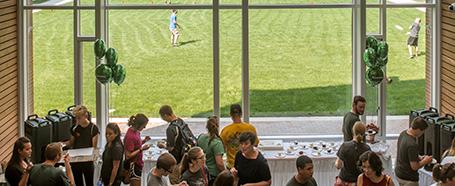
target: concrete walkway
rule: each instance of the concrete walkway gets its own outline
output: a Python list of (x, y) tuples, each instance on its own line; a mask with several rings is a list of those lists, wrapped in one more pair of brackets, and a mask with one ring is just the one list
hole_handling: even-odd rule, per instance
[[(290, 136), (319, 135), (341, 135), (342, 117), (335, 116), (337, 117), (256, 117), (250, 119), (251, 123), (257, 128), (258, 133), (262, 136)], [(387, 134), (397, 134), (408, 127), (408, 116), (389, 116), (387, 119), (387, 123), (386, 130)], [(142, 133), (142, 135), (148, 135), (152, 137), (164, 137), (167, 123), (158, 118), (150, 118), (149, 123), (146, 128)], [(207, 118), (182, 118), (188, 123), (195, 134), (206, 133), (205, 125)], [(126, 132), (128, 126), (126, 125), (128, 118), (111, 118), (110, 121), (120, 124), (122, 132)], [(230, 118), (221, 118), (220, 129), (232, 122)], [(367, 123), (375, 122), (377, 118), (367, 117)]]

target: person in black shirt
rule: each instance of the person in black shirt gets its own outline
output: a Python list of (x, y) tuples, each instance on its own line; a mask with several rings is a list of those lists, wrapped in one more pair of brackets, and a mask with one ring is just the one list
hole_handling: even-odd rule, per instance
[(286, 185), (287, 186), (317, 186), (317, 184), (314, 178), (313, 177), (313, 166), (312, 159), (307, 156), (303, 155), (299, 157), (296, 159), (297, 174), (290, 179)]
[(109, 123), (106, 127), (106, 136), (107, 144), (105, 145), (105, 149), (102, 156), (103, 163), (102, 165), (100, 178), (104, 185), (109, 186), (120, 186), (121, 182), (121, 172), (120, 165), (122, 165), (124, 149), (121, 140), (121, 135), (119, 127), (116, 123)]
[(364, 112), (366, 105), (366, 101), (364, 97), (360, 96), (356, 96), (353, 98), (352, 109), (350, 112), (346, 113), (343, 119), (343, 127), (342, 125), (343, 139), (345, 141), (351, 141), (353, 138), (352, 129), (355, 123), (360, 120), (359, 116), (364, 114)]
[(5, 173), (5, 177), (8, 183), (12, 186), (23, 186), (27, 185), (27, 181), (29, 177), (29, 172), (32, 167), (32, 163), (27, 159), (30, 158), (32, 153), (32, 145), (30, 140), (26, 137), (20, 137), (15, 143), (13, 149), (13, 153), (9, 162), (8, 163)]
[(238, 183), (239, 186), (242, 185), (254, 184), (256, 185), (267, 186), (271, 185), (271, 175), (269, 167), (267, 161), (264, 157), (254, 145), (256, 140), (256, 135), (251, 132), (240, 133), (239, 139), (240, 145), (240, 151), (238, 151), (235, 157), (234, 166), (230, 171), (234, 176), (239, 178)]
[(44, 155), (45, 157), (45, 161), (32, 167), (29, 178), (28, 183), (32, 186), (75, 186), (74, 178), (72, 172), (70, 162), (69, 164), (70, 158), (68, 153), (63, 157), (65, 168), (65, 173), (60, 169), (55, 167), (55, 164), (62, 159), (62, 145), (59, 143), (52, 143), (46, 146)]
[[(97, 148), (99, 133), (98, 127), (89, 120), (89, 113), (86, 107), (81, 105), (77, 105), (73, 110), (73, 114), (75, 115), (76, 125), (72, 129), (72, 135), (68, 144), (67, 145), (73, 149), (93, 147), (93, 148)], [(71, 163), (72, 168), (76, 185), (83, 185), (83, 176), (85, 179), (85, 186), (94, 186), (94, 177), (93, 179), (94, 171), (94, 165), (92, 160), (88, 162)]]
[(357, 163), (359, 159), (360, 155), (367, 151), (371, 150), (369, 146), (364, 143), (364, 136), (366, 131), (366, 127), (363, 123), (359, 121), (354, 124), (352, 131), (353, 131), (354, 137), (351, 141), (345, 142), (342, 144), (337, 154), (338, 157), (335, 164), (336, 168), (341, 170), (337, 179), (337, 183), (355, 184), (359, 175), (361, 174), (361, 170), (358, 168)]
[(427, 122), (422, 117), (416, 117), (412, 122), (410, 128), (401, 132), (398, 139), (397, 144), (397, 156), (395, 166), (395, 172), (397, 180), (400, 185), (405, 185), (414, 186), (418, 185), (419, 177), (418, 170), (427, 164), (431, 163), (432, 159), (432, 156), (428, 156), (426, 155), (421, 158), (418, 156), (418, 145), (416, 139), (422, 135), (425, 131), (428, 126)]

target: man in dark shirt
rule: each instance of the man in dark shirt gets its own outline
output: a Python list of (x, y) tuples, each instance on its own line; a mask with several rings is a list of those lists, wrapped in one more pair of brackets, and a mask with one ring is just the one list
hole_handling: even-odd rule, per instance
[(30, 175), (28, 183), (33, 186), (35, 185), (58, 186), (74, 186), (75, 182), (72, 173), (71, 166), (69, 162), (69, 156), (68, 154), (63, 157), (65, 166), (66, 174), (60, 169), (54, 167), (57, 162), (62, 158), (62, 147), (60, 143), (51, 143), (46, 147), (45, 152), (45, 160), (42, 164), (38, 164), (33, 167), (30, 172)]
[[(173, 155), (177, 162), (177, 164), (179, 164), (183, 156), (184, 152), (184, 146), (181, 133), (182, 131), (179, 130), (177, 126), (183, 126), (184, 121), (176, 116), (173, 112), (172, 108), (168, 105), (164, 105), (160, 108), (159, 113), (161, 117), (164, 121), (169, 122), (169, 124), (166, 130), (166, 134), (167, 142), (166, 147), (169, 153)], [(175, 166), (173, 173), (169, 175), (169, 178), (172, 184), (179, 184), (180, 172), (177, 167), (179, 166)]]
[(419, 177), (418, 170), (419, 169), (432, 161), (432, 156), (424, 156), (421, 158), (419, 158), (418, 153), (418, 149), (417, 138), (423, 134), (428, 125), (424, 119), (420, 117), (417, 117), (412, 121), (411, 128), (407, 129), (400, 133), (397, 144), (397, 159), (395, 170), (396, 175), (400, 186), (418, 186)]
[(350, 112), (346, 113), (343, 119), (343, 128), (342, 126), (343, 137), (344, 141), (351, 141), (353, 138), (352, 129), (355, 123), (355, 122), (360, 121), (359, 115), (363, 115), (366, 105), (366, 101), (364, 97), (360, 96), (355, 96), (353, 99), (352, 109)]
[(299, 157), (298, 157), (296, 161), (297, 170), (297, 174), (290, 179), (286, 185), (287, 186), (317, 186), (317, 184), (314, 178), (313, 177), (313, 166), (312, 159), (307, 156), (303, 155)]
[(257, 138), (256, 134), (249, 132), (245, 132), (240, 134), (239, 139), (240, 145), (240, 149), (235, 156), (234, 167), (230, 170), (233, 175), (239, 178), (238, 183), (239, 186), (248, 184), (255, 185), (271, 185), (271, 175), (269, 167), (267, 161), (258, 149), (254, 145)]

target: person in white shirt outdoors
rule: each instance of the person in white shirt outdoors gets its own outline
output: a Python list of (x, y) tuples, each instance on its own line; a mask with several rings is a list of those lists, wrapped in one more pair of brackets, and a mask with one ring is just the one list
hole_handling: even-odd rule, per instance
[(455, 163), (449, 163), (451, 164), (439, 165), (441, 164), (436, 164), (433, 168), (433, 179), (438, 183), (436, 183), (431, 186), (454, 186), (455, 184)]
[(287, 186), (317, 186), (317, 184), (314, 178), (313, 177), (313, 164), (312, 160), (308, 156), (302, 155), (297, 158), (296, 163), (297, 170), (297, 174), (290, 179), (286, 185)]
[(208, 186), (209, 184), (210, 175), (208, 169), (205, 165), (205, 155), (203, 150), (199, 147), (193, 147), (183, 156), (181, 164), (181, 181), (185, 181), (187, 182), (189, 186)]
[[(421, 20), (420, 18), (416, 18), (413, 24), (409, 27), (410, 31), (409, 37), (407, 41), (408, 48), (409, 52), (409, 58), (411, 59), (415, 57), (417, 57), (419, 51), (418, 46), (418, 42), (420, 27)], [(415, 54), (414, 52), (415, 50)]]
[[(174, 169), (175, 166), (177, 166), (177, 162), (173, 155), (169, 153), (162, 153), (158, 158), (155, 167), (151, 169), (150, 173), (148, 175), (147, 182), (147, 186), (171, 186), (170, 181), (168, 175), (172, 173)], [(174, 185), (175, 186), (188, 186), (186, 182), (184, 181), (183, 181), (178, 184)]]
[(175, 47), (179, 46), (178, 45), (178, 39), (180, 35), (180, 34), (177, 28), (180, 28), (180, 26), (177, 22), (177, 12), (179, 12), (175, 9), (173, 9), (171, 14), (170, 19), (169, 29), (171, 33), (171, 44)]
[(359, 163), (360, 164), (362, 172), (359, 176), (357, 180), (357, 186), (394, 186), (393, 180), (392, 180), (391, 176), (383, 174), (382, 172), (383, 172), (382, 162), (380, 158), (375, 152), (371, 151), (367, 151), (360, 156), (358, 164)]
[(198, 137), (197, 142), (198, 146), (202, 148), (206, 154), (206, 165), (209, 170), (211, 178), (210, 180), (214, 180), (219, 173), (225, 169), (223, 158), (223, 154), (225, 153), (223, 143), (219, 134), (219, 120), (217, 116), (211, 116), (208, 120), (206, 126), (208, 133), (202, 134)]

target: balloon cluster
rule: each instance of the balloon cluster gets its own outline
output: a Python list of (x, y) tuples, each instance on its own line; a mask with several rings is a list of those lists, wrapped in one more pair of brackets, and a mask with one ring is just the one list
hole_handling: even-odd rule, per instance
[(368, 36), (366, 41), (367, 43), (367, 47), (363, 55), (363, 58), (365, 63), (368, 68), (366, 74), (365, 73), (365, 78), (368, 84), (375, 86), (382, 82), (384, 78), (384, 74), (383, 67), (387, 64), (388, 60), (388, 44), (384, 41), (378, 41), (375, 37), (371, 36)]
[(124, 82), (126, 75), (126, 71), (123, 65), (119, 64), (117, 64), (118, 59), (118, 55), (116, 50), (113, 48), (108, 48), (106, 51), (106, 46), (104, 41), (101, 39), (97, 39), (94, 45), (94, 51), (97, 59), (102, 60), (104, 56), (106, 59), (106, 64), (101, 64), (97, 66), (95, 72), (96, 78), (100, 83), (104, 84), (109, 83), (113, 81), (118, 85), (122, 84)]

